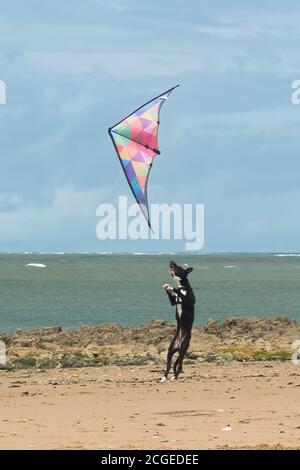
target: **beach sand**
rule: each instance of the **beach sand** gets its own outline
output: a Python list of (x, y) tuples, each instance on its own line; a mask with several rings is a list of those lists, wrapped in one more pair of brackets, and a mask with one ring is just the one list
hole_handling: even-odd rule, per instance
[[(300, 366), (289, 362), (269, 362), (241, 363), (235, 362), (221, 365), (210, 363), (184, 366), (184, 373), (177, 382), (158, 383), (162, 373), (162, 366), (107, 366), (90, 368), (68, 369), (0, 371), (0, 449), (211, 449), (234, 448), (300, 448)], [(222, 431), (228, 425), (232, 427), (230, 431)]]

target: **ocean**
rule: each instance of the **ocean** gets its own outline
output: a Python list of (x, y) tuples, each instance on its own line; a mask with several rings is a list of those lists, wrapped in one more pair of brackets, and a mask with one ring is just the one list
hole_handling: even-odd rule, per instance
[[(171, 258), (179, 264), (187, 263), (195, 269), (190, 275), (190, 281), (196, 296), (196, 324), (202, 324), (210, 318), (221, 320), (229, 316), (275, 316), (283, 314), (300, 322), (300, 254), (156, 254), (93, 254), (85, 253), (36, 254), (32, 253), (12, 254), (1, 253), (0, 261), (0, 332), (12, 332), (18, 329), (28, 329), (54, 325), (65, 327), (78, 327), (82, 325), (112, 322), (128, 326), (139, 325), (155, 319), (174, 321), (174, 309), (170, 305), (161, 285), (171, 282), (168, 267)], [(43, 264), (47, 267), (25, 266), (31, 263)]]

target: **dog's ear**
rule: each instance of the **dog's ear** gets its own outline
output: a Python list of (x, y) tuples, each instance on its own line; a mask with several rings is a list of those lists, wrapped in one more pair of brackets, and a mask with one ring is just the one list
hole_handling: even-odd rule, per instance
[(186, 274), (188, 274), (193, 271), (193, 267), (190, 267), (186, 269)]

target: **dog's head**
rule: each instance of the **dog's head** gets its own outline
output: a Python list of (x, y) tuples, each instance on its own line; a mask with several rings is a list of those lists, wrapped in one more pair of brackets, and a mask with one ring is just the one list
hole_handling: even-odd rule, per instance
[(186, 280), (189, 273), (193, 271), (193, 267), (189, 267), (186, 269), (178, 265), (173, 261), (171, 261), (170, 264), (170, 273), (172, 277), (176, 283), (178, 285), (182, 284)]

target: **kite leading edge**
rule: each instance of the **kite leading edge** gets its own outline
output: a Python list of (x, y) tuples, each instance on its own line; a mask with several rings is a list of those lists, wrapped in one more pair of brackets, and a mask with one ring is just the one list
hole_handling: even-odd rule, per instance
[(158, 147), (158, 134), (160, 110), (163, 104), (173, 90), (179, 86), (179, 84), (147, 102), (108, 130), (129, 185), (136, 200), (151, 230), (151, 226), (148, 206), (147, 189), (148, 179), (153, 161), (156, 155), (160, 154)]

